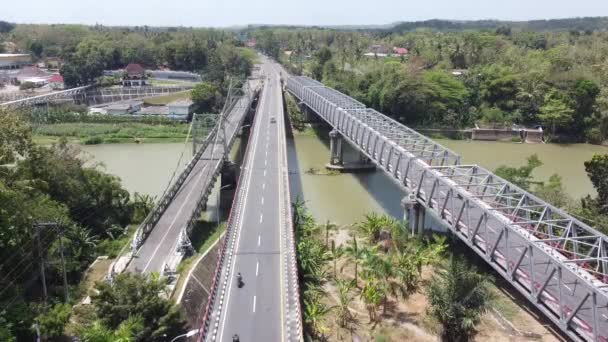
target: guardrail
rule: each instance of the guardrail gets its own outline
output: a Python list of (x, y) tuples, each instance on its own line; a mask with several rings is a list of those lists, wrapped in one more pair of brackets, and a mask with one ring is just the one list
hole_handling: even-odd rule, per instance
[(412, 194), (414, 199), (496, 270), (569, 337), (579, 341), (606, 341), (608, 337), (608, 251), (608, 238), (585, 224), (477, 165), (460, 165), (460, 156), (382, 114), (368, 108), (349, 97), (306, 77), (293, 77), (288, 80), (288, 90), (331, 125), (351, 144), (355, 146), (401, 187)]

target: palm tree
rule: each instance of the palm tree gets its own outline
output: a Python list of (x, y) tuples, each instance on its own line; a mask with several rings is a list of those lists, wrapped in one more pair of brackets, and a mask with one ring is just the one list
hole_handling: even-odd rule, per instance
[(339, 304), (335, 307), (336, 311), (336, 322), (340, 327), (345, 328), (353, 318), (348, 306), (352, 299), (351, 292), (354, 286), (353, 282), (344, 280), (336, 279), (336, 285), (338, 292)]
[(328, 248), (329, 247), (328, 240), (329, 236), (329, 232), (330, 230), (334, 230), (338, 227), (336, 225), (327, 220), (326, 224), (324, 225), (325, 233), (325, 244)]
[(363, 261), (364, 255), (364, 251), (359, 248), (357, 241), (356, 236), (354, 236), (352, 242), (347, 245), (344, 249), (344, 252), (349, 259), (354, 263), (355, 267), (354, 273), (355, 279), (355, 286), (358, 286), (358, 268), (359, 264)]
[(332, 240), (331, 248), (330, 252), (331, 258), (333, 261), (333, 270), (334, 280), (337, 277), (336, 268), (337, 259), (341, 257), (343, 253), (343, 248), (341, 247), (336, 247), (335, 245), (335, 241)]
[(293, 220), (293, 224), (296, 229), (298, 229), (303, 221), (305, 221), (306, 215), (307, 215), (305, 206), (305, 202), (298, 197), (292, 204)]
[(441, 340), (453, 342), (467, 341), (474, 333), (474, 329), (480, 320), (481, 315), (488, 309), (492, 296), (488, 287), (489, 278), (485, 275), (476, 272), (475, 268), (462, 259), (452, 257), (447, 268), (438, 273), (429, 284), (427, 290), (430, 306), (429, 311), (442, 326)]
[(331, 309), (323, 304), (317, 299), (310, 300), (304, 299), (304, 322), (309, 328), (312, 334), (320, 338), (322, 337), (327, 330), (323, 323), (323, 319), (330, 310)]
[(365, 277), (365, 285), (361, 291), (360, 298), (364, 301), (371, 322), (377, 321), (377, 309), (382, 300), (383, 296), (382, 290), (377, 281), (373, 276)]
[(83, 342), (131, 342), (135, 341), (138, 334), (142, 331), (144, 327), (142, 318), (139, 316), (132, 316), (120, 324), (114, 332), (101, 323), (101, 321), (96, 321), (90, 326), (80, 331), (79, 335)]
[(399, 289), (403, 298), (405, 298), (414, 291), (420, 278), (420, 272), (417, 271), (416, 263), (411, 254), (406, 251), (402, 251), (393, 255), (394, 275), (397, 279), (400, 285)]
[(358, 229), (366, 235), (372, 245), (378, 240), (380, 233), (381, 229), (382, 229), (385, 222), (382, 216), (374, 212), (365, 215), (365, 221), (361, 222), (357, 225)]

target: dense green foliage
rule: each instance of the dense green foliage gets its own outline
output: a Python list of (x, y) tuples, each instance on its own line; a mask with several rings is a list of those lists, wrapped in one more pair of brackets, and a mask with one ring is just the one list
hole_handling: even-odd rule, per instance
[(469, 341), (471, 336), (475, 331), (475, 326), (479, 323), (481, 316), (489, 307), (491, 303), (491, 293), (489, 289), (489, 277), (476, 272), (475, 268), (463, 260), (452, 257), (447, 267), (439, 272), (428, 285), (428, 297), (430, 305), (429, 310), (441, 325), (441, 340), (452, 342)]
[(138, 63), (150, 68), (166, 66), (174, 70), (182, 70), (200, 72), (207, 78), (216, 81), (232, 75), (247, 76), (252, 63), (251, 53), (240, 47), (241, 43), (235, 39), (232, 33), (220, 30), (181, 28), (153, 29), (148, 27), (120, 28), (100, 26), (62, 25), (16, 25), (0, 23), (0, 40), (14, 43), (18, 51), (29, 52), (37, 59), (47, 57), (60, 57), (66, 62), (61, 71), (67, 86), (73, 86), (89, 84), (102, 74), (104, 69), (116, 69), (125, 67), (128, 63)]
[[(31, 144), (30, 129), (20, 117), (12, 113), (1, 113), (0, 118), (0, 138), (3, 142), (0, 152), (0, 244), (0, 305), (0, 319), (5, 321), (0, 333), (7, 336), (4, 340), (32, 340), (32, 325), (37, 316), (43, 336), (52, 337), (61, 336), (71, 310), (71, 303), (55, 304), (64, 299), (62, 246), (69, 292), (74, 300), (75, 288), (81, 279), (84, 271), (97, 256), (99, 242), (109, 241), (122, 236), (124, 227), (132, 221), (134, 211), (140, 216), (147, 205), (148, 199), (140, 198), (132, 200), (117, 178), (85, 165), (79, 157), (79, 151), (63, 142), (48, 147)], [(45, 260), (46, 278), (49, 304), (44, 304), (40, 276), (40, 256)], [(40, 244), (34, 224), (41, 222), (53, 222), (57, 224), (40, 228)]]
[[(256, 38), (261, 50), (276, 57), (293, 73), (303, 73), (352, 96), (367, 105), (412, 126), (463, 128), (475, 125), (508, 126), (515, 123), (528, 126), (543, 125), (552, 135), (565, 136), (578, 141), (600, 142), (608, 138), (608, 71), (604, 59), (608, 51), (608, 33), (600, 31), (578, 31), (575, 24), (569, 31), (549, 32), (532, 31), (515, 26), (488, 30), (455, 32), (436, 32), (425, 30), (398, 33), (397, 31), (355, 31), (312, 28), (306, 29), (265, 28), (248, 31), (249, 36)], [(406, 47), (410, 52), (404, 56), (363, 56), (373, 45), (380, 46), (387, 52), (391, 52), (393, 47)]]
[(160, 293), (165, 290), (167, 279), (154, 275), (148, 277), (138, 274), (126, 273), (116, 276), (112, 283), (100, 282), (96, 284), (97, 293), (92, 296), (92, 303), (97, 317), (105, 327), (114, 330), (119, 330), (124, 322), (136, 316), (140, 318), (141, 323), (136, 336), (136, 341), (156, 341), (161, 342), (166, 341), (168, 337), (174, 337), (182, 333), (184, 329), (184, 324), (176, 307), (169, 301), (160, 297)]

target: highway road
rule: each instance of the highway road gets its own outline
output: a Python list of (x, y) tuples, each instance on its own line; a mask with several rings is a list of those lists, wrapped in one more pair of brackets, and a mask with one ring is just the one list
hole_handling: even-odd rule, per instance
[[(239, 215), (235, 220), (236, 238), (234, 242), (234, 256), (227, 267), (223, 267), (220, 279), (227, 279), (223, 306), (219, 311), (217, 301), (213, 309), (213, 321), (218, 324), (217, 333), (208, 335), (206, 340), (232, 341), (233, 334), (238, 334), (241, 341), (285, 341), (284, 316), (284, 272), (281, 272), (283, 247), (281, 242), (286, 224), (283, 212), (286, 201), (284, 197), (284, 182), (280, 172), (286, 168), (283, 108), (279, 73), (274, 68), (265, 58), (261, 69), (265, 79), (265, 86), (260, 98), (258, 110), (255, 118), (237, 195), (242, 197), (242, 207), (233, 208), (233, 215)], [(242, 275), (245, 286), (238, 288), (236, 280), (239, 271)]]
[[(192, 216), (205, 190), (214, 185), (214, 174), (218, 172), (221, 165), (221, 159), (224, 153), (224, 147), (221, 141), (214, 142), (209, 144), (175, 196), (152, 230), (142, 246), (138, 250), (126, 269), (131, 272), (147, 273), (154, 272), (162, 272), (164, 263), (174, 254), (177, 241), (182, 231)], [(247, 111), (248, 106), (247, 99), (243, 96), (230, 112), (225, 122), (225, 132), (229, 140), (234, 138)]]

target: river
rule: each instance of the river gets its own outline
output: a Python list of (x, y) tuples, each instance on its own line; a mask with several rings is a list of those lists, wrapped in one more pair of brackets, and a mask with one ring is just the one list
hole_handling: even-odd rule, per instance
[[(387, 213), (397, 217), (402, 215), (400, 201), (403, 195), (389, 179), (380, 172), (358, 174), (314, 175), (305, 172), (311, 168), (322, 170), (328, 159), (329, 153), (327, 143), (314, 135), (300, 134), (288, 142), (288, 153), (292, 198), (300, 197), (305, 200), (310, 211), (319, 222), (330, 220), (339, 224), (349, 224), (359, 221), (366, 213), (374, 211)], [(544, 180), (554, 173), (562, 176), (565, 188), (570, 196), (577, 198), (594, 191), (584, 171), (583, 162), (590, 159), (596, 153), (608, 153), (608, 148), (582, 144), (563, 145), (551, 144), (519, 144), (494, 142), (439, 140), (440, 143), (462, 155), (465, 163), (477, 163), (491, 170), (502, 164), (517, 166), (524, 165), (526, 157), (534, 153), (538, 154), (544, 165), (535, 172), (535, 176)], [(161, 194), (175, 169), (180, 154), (184, 152), (183, 165), (191, 158), (190, 145), (175, 143), (159, 144), (118, 144), (86, 146), (81, 147), (92, 158), (89, 163), (100, 162), (104, 170), (121, 178), (124, 185), (130, 192), (140, 192), (157, 196)]]

